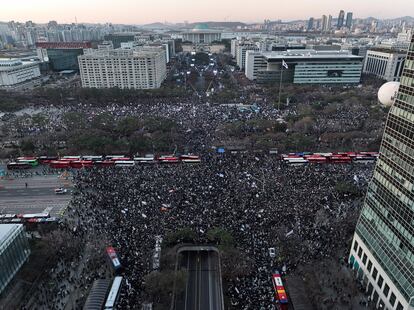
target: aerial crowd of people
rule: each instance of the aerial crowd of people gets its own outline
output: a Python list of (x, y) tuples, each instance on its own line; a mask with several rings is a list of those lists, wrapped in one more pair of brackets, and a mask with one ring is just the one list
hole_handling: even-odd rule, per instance
[[(273, 309), (274, 303), (270, 274), (277, 268), (289, 274), (295, 271), (298, 266), (320, 259), (332, 257), (347, 248), (361, 205), (361, 198), (372, 172), (372, 165), (319, 165), (295, 167), (287, 167), (276, 157), (262, 153), (205, 155), (200, 164), (142, 165), (131, 168), (89, 169), (79, 170), (74, 177), (74, 191), (71, 207), (67, 210), (68, 217), (61, 228), (78, 240), (79, 253), (84, 253), (89, 240), (100, 240), (96, 245), (95, 259), (85, 258), (83, 254), (73, 257), (64, 264), (64, 270), (74, 278), (82, 276), (82, 283), (86, 287), (99, 277), (105, 275), (102, 265), (106, 245), (112, 246), (117, 250), (126, 282), (122, 289), (119, 303), (122, 309), (133, 309), (144, 302), (151, 301), (145, 285), (145, 278), (152, 270), (152, 259), (156, 236), (167, 236), (182, 229), (191, 229), (196, 236), (194, 242), (203, 244), (211, 242), (206, 236), (212, 228), (220, 228), (230, 233), (234, 240), (234, 246), (241, 254), (234, 265), (226, 265), (225, 260), (222, 267), (225, 278), (225, 294), (235, 309)], [(75, 260), (88, 260), (88, 277), (76, 273), (79, 267)], [(338, 185), (345, 183), (357, 190), (345, 193), (338, 189)], [(269, 257), (269, 250), (273, 246), (276, 250), (276, 258)], [(86, 292), (77, 300), (80, 304), (86, 297)]]

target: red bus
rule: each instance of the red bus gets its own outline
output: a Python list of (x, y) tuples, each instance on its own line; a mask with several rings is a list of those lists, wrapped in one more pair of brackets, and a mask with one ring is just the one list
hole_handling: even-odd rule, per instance
[(59, 160), (55, 161), (51, 161), (49, 164), (51, 168), (58, 169), (66, 169), (71, 167), (70, 165), (70, 161), (66, 160)]
[(158, 157), (158, 161), (162, 163), (178, 163), (180, 162), (180, 158), (173, 155), (165, 155)]
[(280, 273), (276, 270), (272, 275), (272, 281), (274, 289), (275, 295), (276, 301), (277, 299), (278, 305), (280, 310), (287, 310), (288, 308), (288, 301), (289, 303), (287, 296), (281, 277)]
[(115, 165), (115, 162), (110, 160), (105, 160), (103, 161), (98, 161), (94, 162), (94, 165), (98, 167), (111, 167)]
[(307, 155), (309, 156), (305, 156), (305, 157), (309, 162), (310, 163), (327, 163), (327, 158), (323, 156), (315, 155)]
[(70, 162), (70, 166), (73, 168), (77, 168), (77, 169), (85, 167), (92, 167), (93, 165), (93, 161), (89, 160), (78, 160)]
[(47, 164), (51, 162), (51, 161), (55, 161), (59, 159), (58, 158), (57, 156), (40, 156), (38, 159), (40, 164)]
[(115, 250), (112, 246), (106, 248), (106, 251), (111, 264), (115, 271), (119, 270), (122, 266), (118, 258), (117, 254)]
[(331, 163), (337, 164), (350, 163), (352, 162), (352, 158), (348, 156), (334, 155), (332, 155), (329, 159)]
[(194, 155), (181, 155), (180, 158), (181, 161), (185, 163), (200, 163), (201, 161), (200, 156)]

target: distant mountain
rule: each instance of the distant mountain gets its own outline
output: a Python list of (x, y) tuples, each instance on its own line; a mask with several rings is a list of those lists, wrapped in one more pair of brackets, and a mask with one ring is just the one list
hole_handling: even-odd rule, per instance
[(171, 28), (171, 25), (169, 25), (159, 22), (155, 22), (157, 23), (153, 23), (140, 26), (141, 28), (148, 29), (160, 29)]
[(410, 23), (414, 22), (414, 17), (410, 16), (403, 16), (405, 17), (401, 17), (390, 19), (386, 19), (387, 21), (396, 22), (404, 21), (408, 23)]
[(247, 25), (246, 23), (238, 22), (215, 22), (210, 21), (206, 22), (200, 22), (185, 24), (181, 23), (173, 24), (167, 24), (159, 22), (149, 24), (141, 25), (140, 27), (144, 29), (167, 29), (184, 28), (191, 29), (195, 27), (200, 24), (206, 25), (210, 28), (233, 28), (242, 27)]
[(186, 26), (186, 27), (190, 28), (194, 28), (196, 26), (200, 24), (204, 24), (211, 28), (233, 28), (242, 27), (247, 25), (246, 23), (238, 22), (215, 22), (209, 21), (207, 22), (203, 22), (191, 23)]

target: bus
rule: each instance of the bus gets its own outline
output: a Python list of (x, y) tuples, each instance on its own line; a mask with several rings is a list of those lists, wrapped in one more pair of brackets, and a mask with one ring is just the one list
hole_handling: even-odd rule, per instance
[(133, 167), (135, 164), (135, 162), (130, 160), (116, 160), (115, 162), (114, 160), (115, 166), (116, 167)]
[(372, 156), (361, 155), (357, 155), (354, 159), (353, 157), (353, 162), (359, 164), (359, 163), (363, 164), (372, 163), (376, 161), (377, 159), (376, 157)]
[(18, 157), (17, 160), (18, 163), (27, 163), (31, 165), (33, 167), (38, 166), (39, 164), (38, 159), (35, 157)]
[(38, 159), (38, 160), (40, 163), (41, 164), (47, 164), (51, 162), (51, 161), (55, 161), (59, 159), (58, 158), (57, 156), (40, 156)]
[(143, 163), (144, 164), (150, 164), (154, 163), (154, 156), (146, 156), (144, 157), (134, 157), (134, 161), (141, 164)]
[(108, 160), (112, 160), (116, 158), (125, 158), (125, 156), (123, 155), (108, 155), (104, 157), (106, 158), (104, 159)]
[(114, 270), (117, 271), (121, 269), (122, 267), (122, 266), (118, 258), (117, 254), (115, 250), (112, 246), (106, 248), (107, 255)]
[(64, 156), (59, 159), (62, 161), (74, 161), (81, 160), (81, 156)]
[(352, 158), (348, 156), (335, 155), (331, 155), (333, 156), (329, 157), (330, 162), (334, 164), (345, 164), (350, 163), (352, 162)]
[(82, 156), (82, 160), (91, 161), (101, 161), (103, 160), (103, 156), (85, 155), (87, 156)]
[(20, 162), (12, 162), (7, 164), (7, 169), (10, 170), (19, 170), (28, 169), (32, 168), (32, 165), (28, 163)]
[(115, 165), (115, 162), (110, 160), (104, 160), (102, 161), (95, 161), (94, 164), (95, 166), (100, 167), (111, 167)]
[(113, 281), (110, 291), (106, 300), (104, 308), (105, 310), (109, 310), (116, 309), (116, 304), (118, 300), (121, 287), (123, 279), (124, 278), (120, 276), (116, 276)]
[(200, 156), (194, 155), (181, 155), (180, 158), (181, 161), (185, 163), (200, 163), (201, 161)]
[(289, 303), (287, 296), (282, 280), (281, 276), (279, 272), (280, 271), (275, 271), (272, 275), (272, 281), (274, 289), (275, 295), (276, 301), (277, 299), (278, 305), (280, 310), (287, 310), (288, 308), (288, 301)]
[(70, 160), (59, 160), (55, 161), (49, 161), (51, 162), (49, 164), (51, 168), (58, 169), (66, 169), (71, 167), (70, 162)]
[(179, 163), (180, 161), (179, 157), (177, 157), (173, 155), (163, 155), (158, 157), (158, 161), (162, 163)]
[(290, 166), (301, 166), (305, 165), (309, 163), (309, 161), (303, 158), (299, 157), (293, 158), (294, 157), (283, 158), (284, 163)]
[(72, 161), (70, 162), (70, 166), (73, 168), (78, 169), (86, 167), (92, 167), (93, 165), (93, 161), (89, 160), (75, 160), (77, 161)]
[(315, 155), (309, 155), (305, 156), (306, 160), (310, 161), (308, 162), (311, 163), (327, 163), (327, 158), (323, 156)]
[(50, 216), (50, 214), (48, 213), (35, 213), (31, 214), (18, 214), (17, 217), (20, 218), (26, 219), (35, 218), (49, 218)]

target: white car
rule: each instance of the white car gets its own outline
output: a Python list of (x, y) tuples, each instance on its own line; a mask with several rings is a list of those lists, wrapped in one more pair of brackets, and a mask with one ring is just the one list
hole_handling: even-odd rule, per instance
[(276, 257), (276, 253), (275, 248), (271, 247), (273, 248), (269, 248), (268, 250), (269, 252), (269, 256), (272, 258), (275, 258)]
[(57, 188), (54, 190), (56, 195), (60, 195), (65, 194), (67, 193), (67, 189), (63, 188)]

